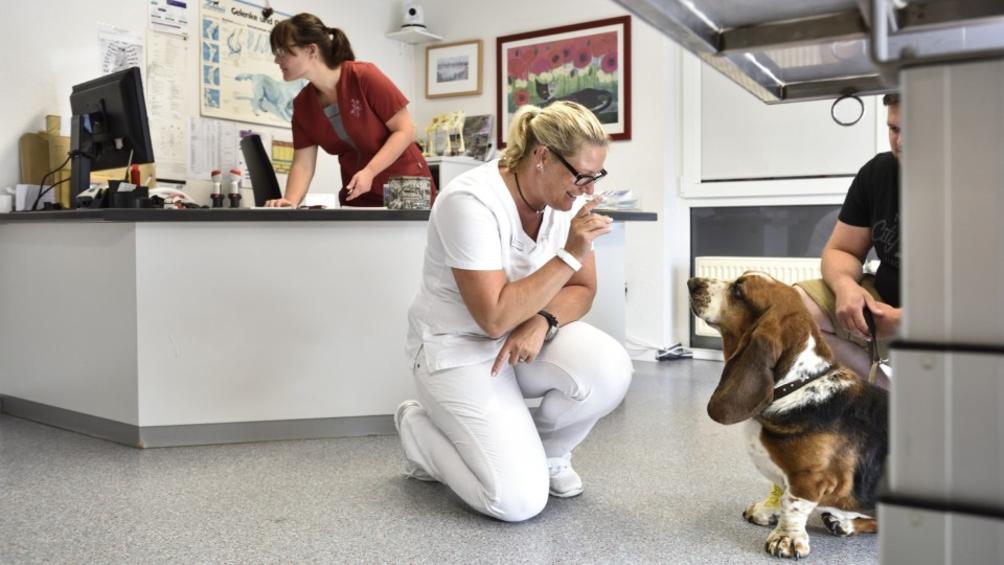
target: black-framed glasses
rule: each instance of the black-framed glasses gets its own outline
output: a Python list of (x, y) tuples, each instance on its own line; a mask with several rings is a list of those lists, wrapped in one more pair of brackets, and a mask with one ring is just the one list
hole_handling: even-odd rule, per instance
[(574, 185), (579, 186), (583, 186), (597, 181), (607, 175), (607, 171), (605, 169), (601, 169), (599, 173), (595, 175), (589, 175), (580, 173), (559, 153), (555, 150), (548, 147), (548, 149), (575, 177)]

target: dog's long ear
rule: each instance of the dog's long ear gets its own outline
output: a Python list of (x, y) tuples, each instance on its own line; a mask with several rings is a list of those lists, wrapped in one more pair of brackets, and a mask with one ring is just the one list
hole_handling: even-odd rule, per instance
[(749, 332), (741, 337), (739, 345), (729, 359), (727, 359), (721, 379), (708, 404), (707, 409), (709, 416), (716, 422), (727, 425), (746, 420), (757, 414), (770, 403), (773, 397), (773, 369), (781, 353), (782, 349), (778, 336), (779, 326), (771, 320), (762, 320)]

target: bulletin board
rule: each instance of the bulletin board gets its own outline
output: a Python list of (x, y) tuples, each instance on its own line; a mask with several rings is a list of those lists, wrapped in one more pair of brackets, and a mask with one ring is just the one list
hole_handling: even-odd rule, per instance
[(262, 15), (262, 6), (239, 0), (202, 0), (200, 20), (200, 115), (278, 127), (290, 127), (293, 110), (293, 99), (307, 82), (303, 80), (286, 82), (282, 80), (281, 73), (274, 61), (269, 39), (270, 32), (277, 22), (290, 17), (287, 13), (275, 12), (266, 20)]

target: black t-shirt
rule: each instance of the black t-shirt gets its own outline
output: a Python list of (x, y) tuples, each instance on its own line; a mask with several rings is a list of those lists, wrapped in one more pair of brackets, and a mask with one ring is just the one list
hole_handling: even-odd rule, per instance
[(894, 307), (900, 307), (900, 231), (899, 164), (897, 159), (890, 151), (877, 155), (862, 167), (855, 177), (849, 190), (839, 216), (840, 221), (852, 226), (871, 228), (872, 243), (881, 263), (876, 275), (876, 287), (883, 301)]

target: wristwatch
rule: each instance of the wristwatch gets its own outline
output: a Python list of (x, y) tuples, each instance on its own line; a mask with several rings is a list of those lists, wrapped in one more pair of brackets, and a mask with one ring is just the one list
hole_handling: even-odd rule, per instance
[(544, 343), (552, 341), (557, 334), (559, 329), (559, 324), (557, 318), (553, 315), (545, 310), (542, 310), (537, 313), (544, 317), (548, 324), (548, 329), (544, 339)]

